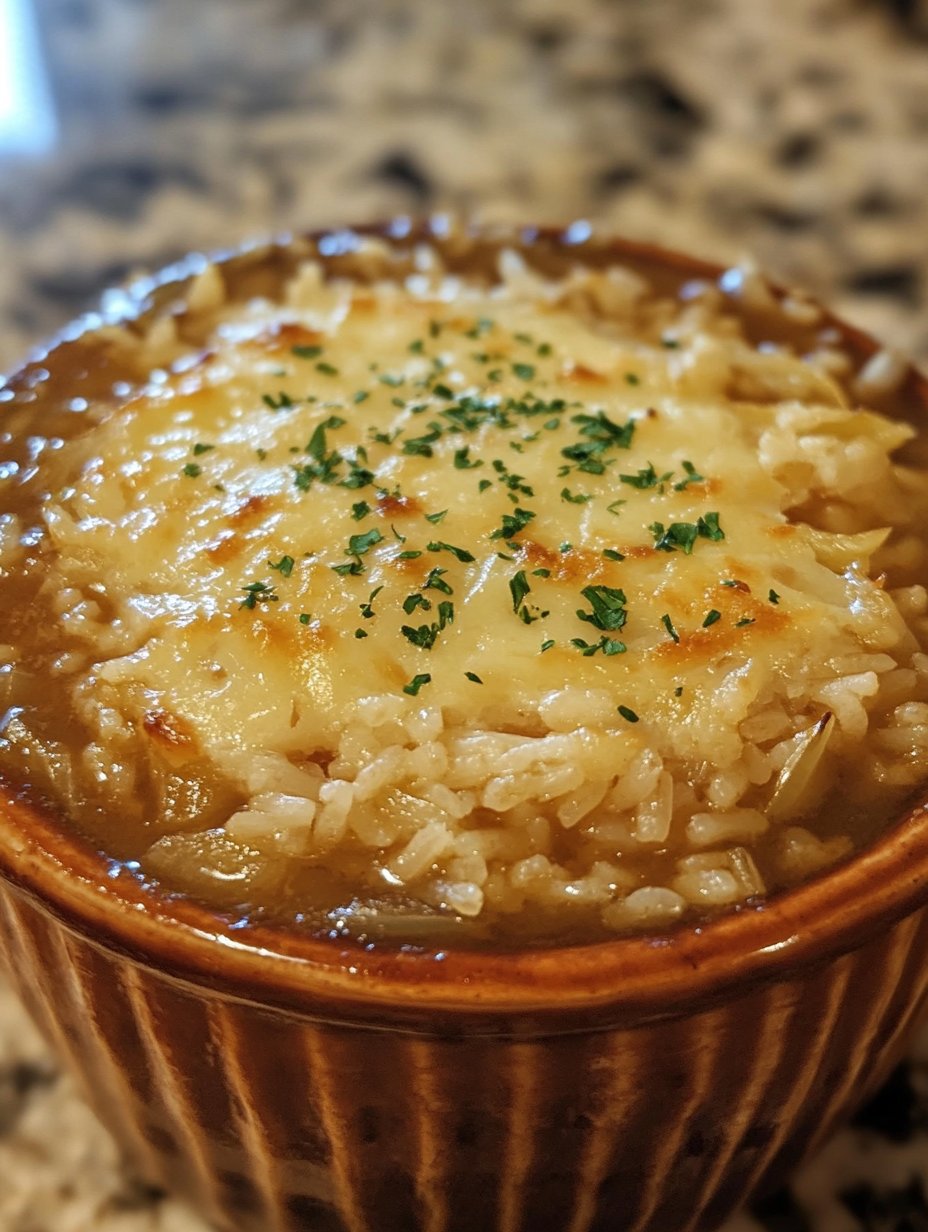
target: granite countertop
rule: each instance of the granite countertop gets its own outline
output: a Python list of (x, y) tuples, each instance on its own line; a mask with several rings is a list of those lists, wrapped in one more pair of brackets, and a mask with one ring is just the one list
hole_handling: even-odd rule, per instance
[[(196, 248), (209, 250), (280, 230), (443, 208), (490, 220), (562, 221), (582, 216), (609, 228), (728, 261), (750, 253), (778, 276), (805, 285), (890, 344), (928, 360), (928, 3), (919, 0), (509, 0), (24, 0), (9, 0), (0, 12), (31, 16), (37, 38), (2, 66), (10, 35), (0, 30), (0, 73), (20, 85), (24, 104), (17, 118), (0, 91), (0, 368), (9, 368), (33, 344), (90, 304), (104, 287)], [(116, 1148), (78, 1101), (4, 984), (0, 988), (0, 1229), (12, 1232), (204, 1232), (197, 1218), (122, 1172)], [(726, 1232), (885, 1232), (928, 1229), (928, 1034), (878, 1097), (783, 1194), (731, 1222)]]

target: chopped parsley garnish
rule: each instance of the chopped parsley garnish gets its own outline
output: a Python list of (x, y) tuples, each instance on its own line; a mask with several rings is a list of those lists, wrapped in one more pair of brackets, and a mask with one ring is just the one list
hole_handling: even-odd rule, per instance
[(541, 567), (536, 569), (532, 570), (532, 575), (547, 578), (551, 577), (551, 571), (547, 568)]
[(375, 528), (369, 531), (352, 535), (349, 539), (346, 555), (359, 556), (366, 554), (375, 545), (383, 541), (383, 536), (379, 529)]
[(624, 554), (614, 549), (607, 548), (603, 550), (602, 554), (604, 558), (613, 561), (622, 561), (626, 558)]
[(183, 474), (187, 477), (194, 478), (199, 477), (202, 473), (202, 469), (197, 463), (187, 463), (183, 469)]
[(200, 456), (215, 449), (215, 445), (203, 443), (196, 443), (193, 447), (192, 451), (195, 456)]
[(408, 694), (415, 696), (418, 694), (422, 686), (430, 683), (432, 678), (428, 673), (416, 674), (409, 683), (403, 686), (403, 691)]
[(371, 513), (371, 506), (364, 500), (352, 504), (352, 516), (356, 521), (360, 521)]
[(275, 399), (274, 395), (266, 394), (262, 395), (262, 400), (269, 409), (276, 411), (290, 409), (296, 404), (287, 393), (280, 391)]
[(303, 612), (300, 613), (298, 618), (300, 624), (305, 626), (311, 623), (312, 618), (310, 613)]
[(513, 363), (512, 370), (515, 376), (524, 381), (530, 381), (534, 379), (536, 370), (534, 366), (526, 363)]
[(455, 399), (455, 392), (447, 386), (441, 383), (436, 383), (432, 388), (432, 393), (438, 397), (442, 398), (449, 401)]
[(571, 644), (580, 650), (584, 657), (591, 657), (601, 650), (605, 656), (611, 656), (625, 652), (627, 648), (623, 642), (608, 638), (604, 635), (595, 643), (589, 643), (580, 638), (571, 638)]
[(699, 517), (697, 523), (671, 523), (666, 529), (661, 522), (654, 522), (648, 527), (655, 539), (654, 549), (670, 552), (678, 549), (683, 550), (686, 555), (691, 554), (698, 537), (714, 541), (719, 541), (725, 538), (724, 533), (719, 525), (719, 516), (716, 511)]
[(273, 587), (264, 582), (258, 581), (246, 585), (240, 588), (244, 592), (246, 597), (239, 604), (239, 608), (254, 610), (259, 603), (266, 603), (277, 602), (279, 598)]
[(433, 524), (438, 524), (445, 518), (448, 512), (448, 508), (444, 510), (436, 513), (425, 515), (425, 520)]
[(640, 384), (640, 379), (638, 375), (632, 372), (627, 372), (625, 375), (625, 380), (628, 385), (636, 386)]
[(356, 639), (366, 638), (368, 635), (367, 631), (366, 631), (361, 628), (356, 628), (354, 635)]
[(537, 515), (532, 511), (517, 507), (512, 514), (503, 514), (501, 526), (489, 535), (491, 540), (501, 539), (509, 540), (522, 531)]
[(627, 721), (630, 723), (637, 723), (639, 720), (637, 713), (627, 706), (621, 704), (617, 706), (618, 713)]
[(332, 570), (341, 576), (360, 576), (364, 571), (364, 567), (359, 558), (347, 563), (331, 566)]
[(560, 493), (561, 498), (569, 503), (578, 504), (584, 504), (588, 502), (593, 498), (588, 494), (574, 494), (565, 486)]
[(677, 685), (674, 690), (674, 697), (678, 698), (682, 696), (684, 689), (682, 685)]
[(547, 639), (542, 642), (541, 647), (541, 653), (544, 653), (548, 650), (554, 647), (555, 643), (554, 639)]
[(453, 590), (451, 586), (443, 580), (443, 575), (448, 571), (439, 567), (435, 567), (430, 571), (422, 585), (422, 589), (434, 589), (446, 594), (452, 594)]
[(779, 604), (780, 599), (780, 595), (776, 591), (771, 588), (768, 593), (768, 598), (770, 603), (775, 605)]
[(697, 472), (692, 462), (685, 460), (681, 464), (685, 474), (685, 478), (673, 485), (675, 491), (682, 491), (691, 483), (697, 483), (704, 482), (704, 477)]
[(514, 612), (518, 613), (526, 597), (530, 593), (531, 589), (524, 570), (520, 570), (509, 580), (509, 586)]
[(735, 627), (738, 628), (747, 626), (751, 625), (756, 622), (754, 618), (746, 617), (742, 617), (736, 622)]
[(661, 621), (674, 643), (679, 643), (680, 639), (669, 614), (665, 614), (661, 616)]
[(602, 585), (589, 585), (581, 591), (582, 596), (589, 602), (592, 610), (588, 612), (578, 609), (576, 614), (583, 621), (593, 624), (596, 628), (606, 631), (615, 631), (621, 629), (627, 621), (626, 596), (623, 590)]
[(372, 590), (367, 601), (360, 604), (360, 609), (363, 619), (369, 619), (376, 616), (372, 606), (374, 600), (379, 593), (384, 589), (382, 585)]
[(400, 630), (406, 638), (415, 646), (425, 649), (431, 649), (434, 644), (440, 629), (436, 623), (429, 625), (422, 625), (415, 628), (408, 625), (403, 625)]
[(470, 446), (465, 446), (455, 451), (454, 458), (454, 467), (457, 469), (471, 469), (480, 467), (484, 465), (483, 460), (470, 460)]
[(279, 561), (275, 563), (269, 559), (268, 562), (269, 567), (280, 572), (283, 577), (291, 577), (295, 562), (293, 557), (288, 555), (283, 555)]
[(415, 559), (421, 557), (423, 553), (419, 550), (412, 549), (408, 550), (404, 550), (398, 554), (397, 559)]
[(322, 353), (323, 347), (319, 345), (298, 345), (291, 348), (291, 353), (301, 359), (317, 359)]
[(470, 671), (467, 671), (464, 673), (466, 678), (474, 683), (482, 685), (483, 683), (482, 679), (475, 673)]
[(716, 609), (711, 609), (707, 614), (702, 623), (702, 627), (707, 628), (709, 627), (721, 619), (721, 612)]
[(353, 394), (353, 401), (355, 404), (359, 404), (368, 399), (370, 395), (368, 390), (360, 389)]
[(320, 361), (315, 364), (316, 370), (322, 374), (334, 376), (339, 374), (339, 370), (328, 362)]
[(427, 544), (427, 549), (432, 552), (446, 551), (453, 555), (458, 560), (463, 563), (473, 562), (475, 558), (472, 553), (466, 550), (447, 543), (442, 541), (432, 541)]
[(647, 467), (639, 470), (636, 475), (620, 473), (619, 478), (621, 482), (639, 489), (645, 489), (656, 487), (659, 482), (665, 481), (670, 477), (671, 471), (660, 477), (650, 462)]
[(407, 596), (402, 605), (404, 613), (410, 615), (417, 607), (421, 607), (425, 611), (431, 610), (431, 602), (419, 593), (414, 593)]

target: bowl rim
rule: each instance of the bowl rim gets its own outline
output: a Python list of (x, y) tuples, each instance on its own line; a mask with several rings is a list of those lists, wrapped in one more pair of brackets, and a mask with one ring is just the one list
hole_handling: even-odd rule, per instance
[[(699, 922), (663, 932), (566, 946), (503, 950), (376, 945), (302, 934), (284, 927), (249, 923), (247, 929), (192, 900), (146, 885), (52, 817), (0, 783), (0, 881), (96, 946), (200, 990), (321, 1021), (410, 1031), (457, 1030), (529, 1034), (583, 1031), (679, 1015), (744, 993), (761, 982), (789, 979), (863, 945), (928, 903), (928, 804), (914, 807), (866, 848), (794, 888)], [(578, 251), (593, 237), (601, 259), (658, 262), (688, 277), (720, 279), (724, 267), (651, 244), (595, 234), (585, 223), (565, 227), (466, 227), (465, 236), (528, 248), (538, 241)], [(204, 267), (205, 257), (197, 254), (111, 297), (109, 311), (82, 316), (33, 357), (20, 373), (100, 324), (127, 323), (162, 305)], [(411, 243), (447, 237), (450, 224), (445, 216), (308, 232), (294, 239), (315, 246), (335, 239), (344, 247), (368, 237)], [(823, 318), (862, 361), (881, 349), (876, 340), (823, 309)], [(266, 254), (295, 240), (288, 235), (263, 245), (250, 245), (209, 258), (223, 263)], [(928, 380), (909, 365), (905, 389), (928, 412)]]

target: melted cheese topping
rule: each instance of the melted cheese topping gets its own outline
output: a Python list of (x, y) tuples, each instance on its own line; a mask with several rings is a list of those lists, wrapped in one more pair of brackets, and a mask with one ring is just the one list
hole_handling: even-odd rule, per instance
[[(163, 319), (141, 345), (146, 357), (167, 357), (127, 402), (93, 406), (93, 420), (47, 462), (44, 495), (28, 482), (3, 515), (1, 638), (18, 664), (0, 683), (0, 768), (53, 797), (112, 853), (211, 903), (330, 927), (425, 912), (424, 934), (435, 939), (436, 919), (516, 937), (563, 936), (567, 919), (592, 930), (652, 927), (692, 909), (720, 908), (806, 876), (865, 840), (928, 769), (925, 590), (911, 584), (925, 567), (922, 478), (891, 463), (890, 454), (913, 434), (907, 426), (852, 406), (828, 372), (782, 348), (754, 348), (712, 294), (693, 304), (658, 298), (627, 271), (583, 272), (550, 284), (502, 255), (503, 276), (493, 286), (420, 271), (388, 283), (325, 282), (311, 264), (283, 300), (218, 306), (202, 282), (189, 293), (194, 310), (211, 313), (207, 349), (185, 354)], [(45, 523), (18, 584), (15, 574), (33, 523)], [(68, 710), (47, 705), (51, 679)]]
[[(845, 429), (855, 416), (839, 407), (790, 408), (731, 401), (705, 361), (713, 339), (685, 347), (612, 335), (562, 307), (473, 291), (455, 300), (344, 288), (327, 291), (321, 307), (262, 321), (243, 338), (220, 328), (214, 346), (194, 367), (145, 392), (105, 425), (71, 498), (48, 515), (53, 531), (67, 523), (63, 539), (137, 615), (144, 634), (138, 651), (103, 670), (106, 677), (136, 684), (192, 727), (204, 748), (327, 748), (344, 717), (368, 694), (397, 693), (468, 719), (571, 687), (608, 690), (617, 727), (639, 717), (683, 757), (699, 757), (723, 679), (750, 703), (805, 662), (817, 669), (831, 642), (846, 634), (864, 647), (886, 649), (906, 634), (896, 609), (856, 565), (877, 541), (844, 542), (787, 519), (792, 492), (769, 459), (778, 435)], [(882, 434), (901, 442), (909, 430), (883, 421)], [(694, 358), (705, 373), (692, 381)]]

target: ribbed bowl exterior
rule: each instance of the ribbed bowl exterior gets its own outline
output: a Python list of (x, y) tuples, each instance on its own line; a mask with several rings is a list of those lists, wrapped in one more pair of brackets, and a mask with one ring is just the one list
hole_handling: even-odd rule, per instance
[(0, 939), (12, 979), (37, 1022), (69, 1065), (87, 1099), (146, 1178), (186, 1195), (209, 1220), (237, 1232), (639, 1232), (712, 1228), (754, 1192), (774, 1182), (829, 1133), (895, 1061), (916, 1018), (928, 985), (928, 911), (921, 908), (861, 947), (787, 979), (763, 981), (714, 1006), (616, 1029), (527, 1038), (451, 1033), (435, 1035), (317, 1023), (185, 985), (83, 939), (7, 885), (0, 888)]

